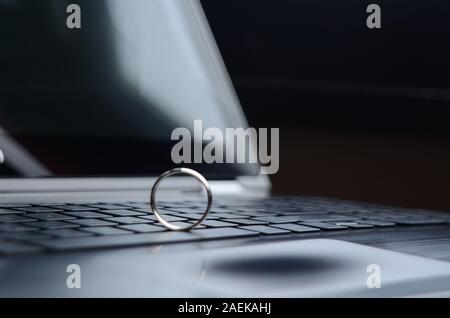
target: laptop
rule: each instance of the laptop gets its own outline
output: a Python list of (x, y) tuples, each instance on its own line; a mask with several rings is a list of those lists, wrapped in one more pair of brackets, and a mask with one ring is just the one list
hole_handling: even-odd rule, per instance
[[(419, 264), (416, 271), (406, 278), (408, 282), (431, 287), (418, 293), (443, 292), (442, 282), (448, 282), (448, 262), (450, 258), (450, 216), (440, 211), (419, 210), (317, 197), (270, 196), (270, 177), (260, 173), (259, 164), (226, 163), (206, 163), (176, 164), (170, 157), (175, 141), (170, 138), (175, 128), (184, 127), (193, 130), (195, 120), (202, 120), (204, 127), (227, 128), (247, 128), (248, 124), (199, 1), (134, 0), (130, 1), (112, 0), (82, 1), (41, 0), (37, 1), (0, 1), (1, 38), (0, 109), (0, 278), (0, 295), (4, 297), (93, 296), (215, 296), (228, 294), (211, 288), (205, 294), (181, 284), (182, 278), (204, 277), (196, 256), (250, 255), (273, 251), (276, 255), (278, 270), (284, 273), (297, 263), (285, 256), (291, 251), (340, 253), (369, 266), (371, 255), (402, 261), (388, 264)], [(213, 193), (211, 212), (201, 225), (189, 232), (169, 231), (157, 221), (149, 206), (150, 189), (159, 175), (168, 170), (181, 166), (194, 169), (207, 178)], [(206, 198), (199, 183), (187, 177), (176, 176), (165, 179), (157, 192), (158, 206), (165, 219), (181, 226), (192, 224), (204, 211)], [(342, 263), (325, 261), (314, 258), (300, 261), (299, 267), (307, 272)], [(71, 286), (67, 280), (74, 268), (81, 269), (84, 284), (90, 284), (91, 288)], [(273, 268), (272, 263), (260, 259), (243, 265), (263, 269), (265, 278)], [(180, 258), (200, 268), (189, 274), (174, 268)], [(157, 280), (176, 272), (180, 274), (169, 287)], [(442, 284), (422, 284), (431, 272), (442, 274), (433, 280)], [(239, 296), (262, 295), (255, 289), (239, 290)], [(313, 294), (281, 293), (277, 295), (321, 295), (316, 288)], [(227, 269), (237, 271), (241, 267), (228, 264)], [(404, 288), (399, 290), (395, 295), (406, 295)], [(396, 267), (394, 272), (400, 275), (403, 269)], [(348, 292), (334, 295), (356, 295)]]

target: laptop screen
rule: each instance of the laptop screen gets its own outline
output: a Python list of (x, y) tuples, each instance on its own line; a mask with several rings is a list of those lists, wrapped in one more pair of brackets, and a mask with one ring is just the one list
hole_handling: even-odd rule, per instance
[[(201, 119), (204, 127), (215, 127), (221, 129), (244, 126), (241, 110), (229, 82), (218, 55), (203, 13), (197, 1), (138, 0), (128, 1), (117, 0), (75, 1), (49, 0), (0, 0), (1, 41), (0, 64), (0, 177), (101, 176), (157, 175), (176, 166), (171, 159), (171, 150), (176, 142), (170, 137), (176, 127), (185, 127), (192, 130), (196, 119)], [(229, 178), (238, 174), (252, 173), (256, 170), (244, 164), (195, 164), (194, 168), (213, 178)]]

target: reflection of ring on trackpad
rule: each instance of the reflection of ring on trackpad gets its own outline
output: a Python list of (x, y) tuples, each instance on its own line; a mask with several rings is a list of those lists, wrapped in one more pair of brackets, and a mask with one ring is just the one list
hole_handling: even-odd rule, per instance
[[(153, 186), (151, 190), (150, 199), (150, 204), (152, 211), (156, 217), (158, 221), (166, 227), (171, 230), (178, 231), (188, 231), (194, 228), (202, 222), (206, 218), (211, 206), (212, 202), (212, 193), (209, 185), (206, 179), (199, 173), (194, 170), (186, 168), (175, 168), (164, 173), (157, 179)], [(202, 184), (205, 189), (207, 193), (207, 206), (201, 218), (191, 225), (184, 227), (172, 224), (165, 220), (159, 213), (157, 208), (156, 199), (156, 193), (159, 186), (162, 181), (166, 178), (174, 175), (178, 175), (180, 174), (186, 174), (191, 176), (197, 179)]]

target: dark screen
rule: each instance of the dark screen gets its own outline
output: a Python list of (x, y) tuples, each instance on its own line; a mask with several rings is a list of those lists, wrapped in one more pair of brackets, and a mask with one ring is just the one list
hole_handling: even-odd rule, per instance
[[(239, 125), (228, 109), (230, 105), (214, 82), (217, 78), (203, 58), (209, 54), (195, 38), (198, 29), (192, 29), (192, 13), (185, 3), (174, 2), (169, 7), (166, 1), (128, 1), (106, 0), (84, 1), (40, 0), (0, 0), (0, 148), (6, 160), (0, 166), (0, 176), (28, 176), (139, 175), (158, 174), (174, 166), (170, 156), (175, 141), (171, 141), (171, 133), (175, 127), (192, 127), (194, 119), (202, 119), (205, 126), (224, 128)], [(212, 177), (229, 177), (243, 172), (242, 167), (231, 165), (198, 165), (194, 167)], [(70, 3), (78, 4), (81, 11), (81, 28), (69, 28), (66, 21), (72, 12), (65, 12)]]

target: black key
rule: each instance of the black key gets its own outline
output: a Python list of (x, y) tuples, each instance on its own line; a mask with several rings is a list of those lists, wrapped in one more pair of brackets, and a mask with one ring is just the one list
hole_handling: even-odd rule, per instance
[(189, 232), (169, 231), (150, 233), (109, 236), (100, 236), (64, 239), (36, 240), (36, 243), (53, 250), (67, 250), (109, 247), (119, 247), (137, 245), (162, 244), (167, 243), (184, 242), (197, 241), (207, 239), (251, 237), (259, 234), (256, 232), (232, 228), (212, 228), (210, 229), (200, 229), (195, 232)]
[[(178, 221), (187, 221), (187, 219), (185, 218), (169, 215), (163, 215), (164, 219), (169, 222)], [(137, 218), (145, 219), (150, 221), (157, 222), (158, 221), (154, 215), (149, 215), (145, 216), (140, 216)]]
[(31, 213), (26, 215), (28, 216), (28, 217), (40, 220), (47, 221), (54, 221), (67, 220), (74, 219), (74, 217), (62, 214), (56, 213)]
[(43, 233), (54, 236), (63, 238), (76, 237), (80, 237), (93, 235), (94, 234), (71, 229), (58, 229), (56, 230), (46, 230), (40, 231)]
[(334, 224), (341, 226), (345, 226), (351, 228), (372, 228), (375, 226), (373, 225), (368, 224), (353, 222), (339, 222)]
[(18, 223), (27, 222), (31, 222), (36, 221), (33, 219), (18, 215), (0, 215), (0, 223)]
[(230, 200), (231, 201), (225, 200), (215, 200), (214, 206), (221, 206), (227, 208), (244, 207), (253, 207), (257, 204), (256, 203), (252, 201), (248, 201)]
[(99, 209), (97, 208), (88, 206), (76, 205), (62, 205), (56, 206), (56, 205), (51, 207), (58, 209), (60, 209), (66, 211), (71, 211), (75, 212), (82, 211), (95, 211)]
[(404, 225), (430, 225), (443, 224), (447, 222), (445, 220), (437, 219), (393, 219), (397, 224)]
[(0, 204), (0, 208), (15, 208), (28, 207), (32, 205), (28, 204)]
[(32, 230), (35, 228), (27, 226), (22, 223), (6, 223), (4, 224), (0, 224), (0, 231), (9, 232), (14, 232), (23, 231)]
[(281, 234), (289, 234), (290, 232), (289, 230), (281, 229), (268, 226), (260, 225), (253, 225), (251, 226), (244, 226), (240, 228), (253, 231), (266, 235)]
[[(153, 216), (153, 213), (151, 209), (149, 208), (147, 209), (133, 209), (133, 211), (135, 211), (140, 212), (147, 215), (152, 214)], [(162, 209), (164, 208), (158, 208), (159, 213), (162, 214), (178, 214), (172, 210)]]
[[(56, 229), (75, 228), (80, 226), (76, 224), (74, 224), (68, 223), (64, 221), (38, 221), (40, 222), (36, 222), (26, 223), (34, 227), (36, 227), (44, 229)], [(75, 221), (77, 220), (72, 220)]]
[(249, 219), (229, 219), (225, 220), (228, 222), (235, 223), (241, 225), (264, 225), (269, 223), (266, 221), (257, 220)]
[(146, 215), (146, 213), (136, 211), (128, 210), (105, 210), (101, 212), (103, 212), (111, 215), (118, 216), (139, 216)]
[(305, 213), (301, 214), (297, 214), (299, 215), (297, 216), (299, 221), (347, 221), (358, 220), (359, 218), (352, 216), (343, 215), (335, 214), (315, 213)]
[(36, 213), (41, 213), (54, 212), (58, 212), (62, 211), (61, 209), (51, 208), (53, 207), (39, 206), (30, 206), (32, 207), (17, 208), (17, 210), (22, 211)]
[(335, 224), (320, 222), (302, 222), (299, 224), (314, 227), (325, 230), (342, 230), (347, 229), (347, 227), (341, 225), (339, 226)]
[(86, 206), (87, 206), (103, 210), (116, 210), (124, 209), (125, 207), (124, 205), (120, 204), (86, 204)]
[[(193, 224), (195, 221), (186, 222), (182, 222), (178, 221), (179, 222), (170, 222), (171, 224), (182, 227), (187, 227)], [(196, 229), (200, 229), (205, 228), (205, 226), (201, 224), (195, 227)]]
[[(275, 213), (263, 211), (240, 211), (238, 212), (233, 212), (233, 213), (244, 216), (253, 217), (272, 217), (278, 215)], [(219, 216), (221, 216), (220, 214)]]
[(228, 213), (236, 211), (236, 210), (231, 209), (227, 208), (217, 207), (212, 207), (210, 211), (210, 213)]
[[(162, 214), (164, 210), (165, 211), (167, 212), (165, 213), (174, 214), (175, 211), (175, 214), (190, 214), (197, 213), (199, 212), (199, 208), (168, 208), (164, 209), (160, 208), (157, 210), (161, 211)], [(205, 210), (204, 208), (203, 211)]]
[(377, 220), (361, 220), (361, 223), (373, 225), (379, 227), (387, 227), (394, 226), (397, 224), (393, 222), (392, 222)]
[(108, 221), (96, 219), (78, 219), (76, 220), (70, 220), (66, 222), (68, 222), (82, 226), (88, 227), (107, 226), (113, 226), (118, 224)]
[(272, 225), (274, 227), (283, 229), (288, 230), (295, 233), (316, 232), (321, 230), (320, 229), (306, 226), (293, 223), (288, 223), (284, 224), (280, 224)]
[(262, 217), (254, 218), (256, 220), (264, 221), (272, 224), (276, 224), (287, 223), (296, 222), (298, 221), (298, 217), (294, 216), (296, 217), (277, 216), (270, 216), (266, 217)]
[(206, 205), (206, 203), (200, 202), (189, 201), (173, 202), (161, 201), (156, 204), (159, 206), (161, 206), (169, 208), (194, 208), (201, 207)]
[(249, 216), (242, 215), (230, 213), (221, 213), (219, 214), (215, 214), (221, 219), (242, 219), (249, 218)]
[(17, 214), (21, 214), (26, 212), (23, 211), (13, 210), (11, 209), (0, 208), (0, 215), (4, 215)]
[(135, 232), (140, 233), (158, 232), (165, 231), (166, 229), (160, 226), (158, 226), (147, 224), (135, 224), (131, 225), (127, 225), (119, 226), (119, 228)]
[(126, 234), (130, 234), (133, 233), (127, 230), (118, 228), (110, 227), (91, 227), (89, 228), (82, 228), (81, 230), (99, 235), (115, 235)]
[[(352, 213), (351, 215), (361, 218), (373, 219), (376, 220), (382, 220), (386, 218), (386, 216), (376, 213), (361, 213), (355, 212), (357, 213)], [(387, 217), (389, 218), (389, 214)]]
[(43, 234), (42, 231), (30, 230), (24, 230), (26, 231), (12, 232), (8, 232), (1, 234), (1, 236), (7, 238), (12, 239), (16, 239), (20, 240), (25, 239), (42, 239), (51, 238), (51, 236), (46, 234)]
[[(200, 214), (196, 214), (193, 213), (189, 214), (183, 214), (181, 215), (184, 219), (185, 218), (193, 220), (198, 220), (204, 215)], [(208, 214), (207, 218), (211, 220), (216, 219), (220, 219), (218, 218), (220, 217), (209, 214)], [(170, 215), (177, 216), (173, 214), (172, 214)], [(165, 215), (164, 218), (166, 219)]]
[(72, 216), (78, 218), (90, 219), (91, 218), (112, 218), (113, 216), (108, 214), (91, 211), (79, 211), (77, 212), (63, 212), (64, 214)]
[(209, 227), (233, 227), (238, 226), (238, 225), (234, 223), (225, 222), (223, 221), (211, 220), (205, 219), (201, 224), (206, 226)]
[(227, 212), (238, 213), (248, 213), (246, 212), (255, 213), (273, 213), (277, 214), (278, 213), (272, 210), (271, 211), (269, 207), (230, 207), (225, 209), (231, 210)]
[(144, 203), (132, 202), (130, 203), (126, 203), (126, 206), (133, 209), (142, 209), (148, 211), (150, 211), (150, 207), (149, 203)]
[(150, 220), (147, 220), (142, 218), (130, 217), (115, 217), (109, 220), (121, 224), (139, 224), (150, 223), (154, 223)]
[(42, 250), (42, 247), (32, 245), (24, 242), (10, 241), (4, 241), (0, 240), (0, 254), (14, 254), (31, 253), (38, 252)]
[(322, 208), (324, 207), (292, 207), (290, 208), (280, 208), (279, 210), (281, 214), (291, 215), (294, 214), (313, 213), (320, 213), (331, 212), (336, 212), (338, 211)]
[[(161, 215), (162, 214), (169, 214), (178, 216), (185, 217), (190, 214), (194, 215), (196, 214), (200, 214), (202, 215), (206, 208), (207, 207), (196, 207), (198, 208), (193, 208), (192, 211), (188, 212), (188, 211), (181, 212), (181, 216), (178, 212), (178, 211), (166, 209), (164, 208), (157, 208)], [(220, 213), (209, 211), (209, 217), (217, 218), (215, 216), (219, 216), (221, 212)], [(141, 211), (147, 214), (152, 214), (154, 213), (150, 210), (143, 210)]]

